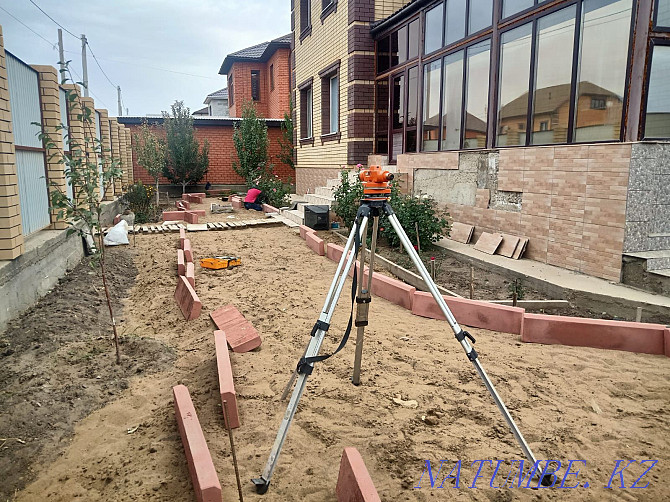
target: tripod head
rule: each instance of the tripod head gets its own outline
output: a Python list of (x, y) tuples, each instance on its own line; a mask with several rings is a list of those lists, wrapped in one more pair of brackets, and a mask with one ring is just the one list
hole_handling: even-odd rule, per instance
[(371, 166), (370, 168), (360, 171), (359, 175), (359, 179), (362, 183), (364, 191), (363, 201), (387, 201), (391, 193), (391, 187), (390, 183), (394, 178), (394, 174), (387, 171), (383, 171), (380, 166)]

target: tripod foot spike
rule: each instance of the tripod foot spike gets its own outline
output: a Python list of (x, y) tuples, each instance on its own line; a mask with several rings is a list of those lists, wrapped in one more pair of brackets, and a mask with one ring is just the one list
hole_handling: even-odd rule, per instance
[(555, 472), (557, 471), (550, 471), (552, 472), (548, 472), (541, 478), (540, 482), (542, 486), (548, 487), (552, 486), (555, 482)]
[(260, 495), (264, 495), (268, 490), (269, 488), (270, 482), (265, 480), (265, 479), (261, 477), (259, 478), (253, 478), (252, 481), (254, 484), (256, 489), (256, 493)]

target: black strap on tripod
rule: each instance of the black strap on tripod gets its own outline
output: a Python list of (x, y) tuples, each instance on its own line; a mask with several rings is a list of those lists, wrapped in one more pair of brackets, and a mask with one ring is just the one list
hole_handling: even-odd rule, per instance
[[(296, 370), (298, 374), (310, 375), (313, 370), (313, 363), (323, 361), (335, 355), (343, 349), (349, 338), (353, 324), (354, 312), (354, 306), (356, 301), (357, 285), (358, 278), (356, 262), (361, 245), (360, 232), (360, 228), (361, 214), (360, 209), (355, 221), (354, 232), (354, 260), (353, 264), (354, 270), (353, 275), (351, 295), (351, 308), (350, 317), (347, 326), (340, 343), (334, 352), (326, 354), (309, 357), (302, 357), (298, 362)], [(328, 331), (330, 325), (320, 320), (318, 320), (312, 329), (311, 336), (314, 337), (318, 330)], [(361, 271), (361, 280), (363, 280), (363, 271)]]

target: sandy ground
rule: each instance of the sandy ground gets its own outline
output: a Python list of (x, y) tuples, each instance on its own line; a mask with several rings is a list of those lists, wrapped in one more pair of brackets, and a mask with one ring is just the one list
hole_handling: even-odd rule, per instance
[[(172, 346), (178, 355), (174, 366), (153, 375), (138, 375), (117, 400), (81, 420), (69, 445), (55, 462), (37, 467), (37, 479), (18, 495), (17, 500), (193, 500), (194, 496), (174, 416), (171, 387), (182, 382), (189, 388), (223, 487), (223, 500), (238, 500), (234, 473), (220, 405), (210, 311), (232, 303), (259, 329), (264, 341), (259, 351), (231, 355), (242, 424), (235, 437), (245, 499), (275, 501), (333, 501), (342, 448), (353, 445), (361, 452), (382, 500), (670, 500), (670, 358), (603, 350), (521, 344), (516, 336), (473, 329), (482, 362), (538, 458), (586, 460), (578, 479), (589, 488), (543, 490), (487, 488), (494, 470), (485, 463), (476, 490), (468, 488), (476, 471), (470, 464), (479, 459), (512, 460), (523, 456), (482, 384), (445, 323), (412, 316), (410, 312), (375, 297), (365, 344), (361, 387), (350, 384), (354, 341), (335, 357), (316, 366), (292, 426), (268, 493), (261, 500), (249, 480), (261, 473), (286, 407), (278, 398), (306, 344), (337, 265), (312, 253), (294, 231), (281, 227), (190, 233), (195, 259), (218, 254), (239, 254), (244, 264), (234, 270), (212, 271), (196, 268), (196, 289), (203, 303), (203, 315), (186, 323), (174, 302), (177, 234), (137, 235), (137, 280), (123, 308), (127, 330)], [(645, 489), (603, 489), (618, 459), (654, 459), (659, 461), (641, 482)], [(461, 459), (460, 489), (454, 489), (449, 479), (440, 490), (421, 475), (427, 458), (449, 470)], [(325, 350), (335, 348), (350, 313), (344, 297), (335, 316)], [(644, 470), (636, 462), (624, 472), (629, 487)], [(417, 409), (405, 408), (392, 401), (395, 396), (418, 401)], [(239, 211), (240, 219), (256, 219), (259, 213)], [(496, 482), (500, 485), (510, 466), (503, 466)], [(205, 221), (226, 221), (216, 216)], [(126, 430), (140, 426), (132, 435)]]

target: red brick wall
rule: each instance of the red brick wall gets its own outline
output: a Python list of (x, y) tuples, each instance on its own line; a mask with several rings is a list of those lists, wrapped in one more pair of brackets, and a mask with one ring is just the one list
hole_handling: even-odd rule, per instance
[[(233, 132), (233, 126), (216, 125), (208, 126), (195, 126), (195, 138), (202, 143), (206, 139), (210, 144), (209, 158), (210, 162), (208, 171), (201, 183), (211, 182), (213, 184), (244, 184), (244, 180), (235, 173), (232, 167), (232, 163), (237, 157), (232, 138)], [(281, 129), (277, 127), (268, 128), (270, 162), (274, 163), (274, 172), (284, 181), (295, 180), (295, 171), (278, 160), (280, 149), (277, 141), (281, 134)], [(141, 180), (144, 184), (154, 184), (153, 180), (145, 170), (137, 164), (137, 158), (133, 150), (134, 181)], [(140, 126), (126, 124), (133, 134), (137, 133)], [(167, 179), (161, 177), (160, 184), (171, 184)], [(156, 127), (155, 132), (163, 134), (162, 128)], [(133, 145), (135, 140), (133, 136)]]
[[(278, 49), (267, 64), (267, 71), (268, 75), (267, 79), (268, 99), (268, 118), (283, 118), (285, 112), (289, 112), (290, 88), (290, 76), (289, 63), (290, 49)], [(270, 65), (273, 65), (274, 73), (274, 81), (275, 85), (274, 90), (270, 90)]]

